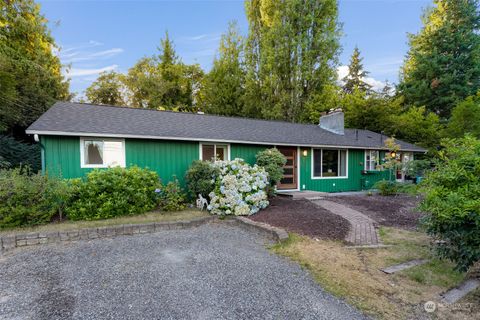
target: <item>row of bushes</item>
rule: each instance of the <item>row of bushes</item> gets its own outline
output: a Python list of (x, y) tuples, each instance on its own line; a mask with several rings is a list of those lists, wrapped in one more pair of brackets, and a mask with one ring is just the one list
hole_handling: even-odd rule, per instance
[(20, 168), (9, 170), (0, 170), (0, 228), (7, 228), (36, 225), (50, 222), (57, 214), (60, 219), (64, 216), (72, 220), (93, 220), (110, 218), (123, 215), (133, 215), (143, 213), (159, 207), (166, 211), (181, 210), (185, 208), (186, 197), (176, 178), (166, 185), (162, 184), (156, 172), (137, 167), (123, 168), (118, 167), (107, 170), (93, 170), (83, 179), (64, 180), (40, 174), (32, 174), (27, 168)]
[(195, 161), (187, 172), (186, 177), (189, 193), (188, 197), (183, 191), (176, 179), (163, 186), (156, 172), (134, 166), (127, 168), (118, 167), (107, 170), (97, 169), (89, 172), (84, 179), (65, 180), (40, 174), (34, 174), (26, 167), (8, 170), (0, 170), (0, 228), (8, 228), (48, 223), (57, 216), (60, 220), (65, 217), (71, 220), (92, 220), (112, 218), (118, 216), (139, 214), (158, 208), (166, 211), (183, 210), (187, 200), (193, 201), (200, 194), (211, 201), (208, 210), (215, 214), (232, 214), (243, 215), (252, 214), (268, 205), (267, 193), (273, 194), (277, 183), (283, 174), (284, 156), (276, 149), (267, 149), (257, 154), (257, 162), (263, 166), (250, 166), (242, 160), (211, 162)]

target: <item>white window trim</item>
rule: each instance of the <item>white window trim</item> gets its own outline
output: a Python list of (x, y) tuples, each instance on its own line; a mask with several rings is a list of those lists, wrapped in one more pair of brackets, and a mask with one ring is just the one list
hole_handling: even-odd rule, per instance
[[(321, 148), (311, 148), (310, 152), (311, 162), (311, 179), (314, 180), (319, 180), (340, 179), (348, 179), (349, 177), (349, 169), (348, 171), (349, 163), (349, 150), (347, 149), (343, 149)], [(338, 150), (339, 154), (342, 149), (346, 151), (346, 176), (326, 177), (321, 176), (319, 177), (314, 175), (314, 150), (321, 150), (320, 161), (320, 166), (322, 169), (323, 165), (323, 149), (328, 150)], [(339, 161), (338, 159), (340, 165), (340, 153), (339, 156)]]
[(380, 171), (376, 168), (372, 169), (368, 169), (367, 166), (367, 153), (376, 152), (378, 156), (377, 159), (377, 165), (380, 165), (380, 152), (379, 150), (367, 149), (364, 152), (364, 170), (367, 171)]
[(84, 159), (85, 161), (85, 153), (84, 155), (85, 150), (84, 146), (85, 140), (97, 140), (105, 142), (105, 141), (120, 142), (122, 143), (122, 156), (123, 158), (120, 167), (126, 167), (126, 162), (125, 143), (125, 139), (109, 138), (84, 137), (80, 137), (80, 167), (83, 168), (108, 168), (108, 164), (85, 164)]
[(199, 145), (199, 159), (203, 161), (203, 154), (202, 149), (204, 144), (207, 145), (214, 145), (214, 153), (216, 156), (216, 152), (217, 144), (220, 145), (226, 145), (227, 147), (227, 156), (226, 160), (231, 160), (230, 157), (230, 145), (229, 143), (215, 142), (200, 142)]

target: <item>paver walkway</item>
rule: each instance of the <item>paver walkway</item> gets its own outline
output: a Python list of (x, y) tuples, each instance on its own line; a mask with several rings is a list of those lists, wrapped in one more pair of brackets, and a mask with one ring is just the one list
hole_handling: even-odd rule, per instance
[(345, 240), (350, 243), (356, 246), (363, 246), (370, 245), (375, 246), (381, 244), (378, 235), (375, 221), (367, 216), (358, 211), (338, 203), (326, 200), (316, 200), (310, 199), (313, 203), (324, 208), (325, 209), (344, 218), (350, 222), (350, 229)]

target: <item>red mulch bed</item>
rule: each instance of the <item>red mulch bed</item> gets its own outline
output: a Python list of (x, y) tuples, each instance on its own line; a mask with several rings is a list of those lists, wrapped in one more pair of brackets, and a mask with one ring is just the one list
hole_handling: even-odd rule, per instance
[(249, 218), (255, 221), (266, 223), (273, 226), (282, 228), (288, 231), (297, 233), (311, 237), (335, 240), (343, 240), (347, 234), (349, 229), (349, 224), (347, 220), (313, 204), (307, 200), (294, 200), (289, 197), (278, 196), (270, 201), (270, 206)]
[(363, 195), (332, 196), (327, 199), (350, 207), (355, 210), (359, 211), (373, 219), (383, 226), (395, 227), (410, 230), (416, 230), (419, 224), (419, 220), (423, 215), (422, 213), (415, 210), (421, 199), (417, 197), (405, 194), (402, 194), (394, 196), (383, 196), (376, 194), (371, 196)]

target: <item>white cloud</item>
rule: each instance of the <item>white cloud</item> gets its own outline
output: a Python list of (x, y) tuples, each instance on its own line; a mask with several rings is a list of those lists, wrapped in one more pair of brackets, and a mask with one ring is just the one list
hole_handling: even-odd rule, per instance
[[(365, 77), (364, 76), (363, 81), (371, 86), (373, 91), (380, 91), (385, 87), (386, 83), (378, 80), (372, 77)], [(337, 67), (337, 71), (338, 81), (340, 84), (344, 84), (342, 79), (348, 74), (349, 70), (348, 66), (344, 65)]]
[(114, 70), (118, 68), (118, 65), (114, 64), (115, 65), (112, 65), (100, 68), (91, 68), (87, 69), (79, 68), (73, 68), (66, 70), (65, 71), (65, 75), (68, 77), (73, 77), (86, 76), (97, 75), (103, 72), (113, 71)]
[(217, 42), (219, 41), (221, 37), (221, 33), (209, 33), (211, 34), (206, 33), (208, 34), (203, 34), (191, 36), (185, 36), (180, 38), (179, 40), (182, 42), (190, 42), (194, 41), (209, 42), (213, 41)]
[(113, 48), (107, 50), (101, 51), (94, 53), (91, 54), (90, 57), (109, 57), (114, 56), (125, 51), (121, 48)]

